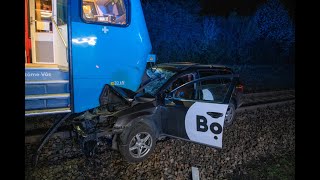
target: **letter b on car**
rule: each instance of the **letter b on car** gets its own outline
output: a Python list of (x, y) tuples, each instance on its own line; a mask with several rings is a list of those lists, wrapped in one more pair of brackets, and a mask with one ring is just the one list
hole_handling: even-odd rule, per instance
[(203, 116), (197, 115), (196, 118), (197, 131), (206, 132), (208, 129), (207, 123), (207, 119)]

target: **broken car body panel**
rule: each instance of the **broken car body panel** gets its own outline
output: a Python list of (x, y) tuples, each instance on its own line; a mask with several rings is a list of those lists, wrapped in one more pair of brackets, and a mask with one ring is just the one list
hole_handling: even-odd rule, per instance
[[(107, 105), (121, 103), (125, 106), (117, 111), (109, 112), (99, 117), (104, 120), (113, 119), (113, 125), (110, 131), (110, 137), (116, 137), (113, 135), (119, 135), (120, 138), (126, 138), (128, 133), (139, 123), (143, 123), (149, 126), (155, 133), (157, 138), (165, 136), (180, 138), (185, 140), (207, 145), (213, 147), (222, 148), (222, 138), (225, 114), (230, 100), (234, 94), (235, 87), (238, 76), (233, 74), (229, 75), (217, 75), (200, 78), (198, 77), (192, 81), (185, 83), (169, 92), (167, 90), (168, 86), (181, 77), (191, 72), (196, 72), (195, 69), (186, 69), (169, 72), (169, 70), (160, 66), (152, 73), (164, 73), (159, 77), (163, 77), (151, 81), (134, 93), (123, 88), (106, 85), (104, 93), (100, 98), (101, 105)], [(226, 90), (222, 101), (218, 103), (210, 101), (204, 101), (195, 99), (189, 100), (178, 97), (173, 97), (173, 93), (186, 86), (194, 84), (199, 86), (201, 82), (217, 79), (229, 79), (229, 84)], [(126, 146), (128, 144), (117, 144)]]

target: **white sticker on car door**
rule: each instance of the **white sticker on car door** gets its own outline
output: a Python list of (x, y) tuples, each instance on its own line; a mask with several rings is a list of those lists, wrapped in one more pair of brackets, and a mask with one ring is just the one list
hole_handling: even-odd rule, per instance
[(201, 143), (210, 145), (215, 147), (222, 148), (222, 139), (224, 122), (225, 116), (228, 106), (227, 104), (216, 104), (212, 103), (196, 102), (189, 108), (185, 117), (185, 124), (186, 132), (190, 140)]

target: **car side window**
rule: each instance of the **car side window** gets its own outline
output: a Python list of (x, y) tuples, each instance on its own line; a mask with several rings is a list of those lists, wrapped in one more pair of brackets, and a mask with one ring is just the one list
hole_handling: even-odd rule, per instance
[[(208, 77), (209, 76), (220, 75), (220, 72), (217, 70), (200, 70), (199, 73), (200, 78)], [(215, 83), (219, 83), (217, 82), (222, 80), (220, 79), (215, 81), (218, 81)]]
[[(190, 73), (182, 76), (178, 78), (173, 82), (171, 84), (168, 89), (171, 93), (169, 95), (174, 98), (187, 99), (192, 100), (190, 99), (195, 99), (195, 93), (196, 83), (192, 83), (184, 86), (181, 85), (183, 85), (194, 80), (195, 79), (195, 75), (194, 73)], [(177, 89), (179, 86), (183, 86), (181, 88)], [(173, 91), (174, 90), (176, 91)]]
[(171, 85), (169, 85), (169, 89), (168, 87), (169, 92), (170, 92), (176, 88), (184, 84), (194, 80), (195, 78), (195, 74), (193, 73), (189, 73), (191, 74), (186, 74), (181, 76), (171, 83)]
[(181, 87), (170, 93), (172, 97), (173, 98), (180, 99), (191, 100), (195, 100), (196, 98), (196, 83), (190, 83), (192, 84), (188, 84)]
[(218, 78), (216, 79), (214, 79), (204, 80), (200, 82), (200, 86), (198, 90), (199, 96), (199, 100), (208, 101), (210, 101), (216, 103), (223, 103), (229, 88), (231, 84), (231, 81), (222, 81), (222, 79)]

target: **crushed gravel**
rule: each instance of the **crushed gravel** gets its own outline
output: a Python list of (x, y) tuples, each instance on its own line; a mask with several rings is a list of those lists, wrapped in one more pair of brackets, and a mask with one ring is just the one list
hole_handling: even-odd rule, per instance
[(50, 140), (44, 147), (40, 156), (38, 165), (35, 169), (31, 165), (31, 159), (36, 147), (35, 144), (25, 144), (25, 179), (133, 179), (191, 179), (191, 167), (198, 167), (200, 175), (200, 179), (226, 179), (235, 172), (248, 173), (244, 167), (247, 163), (265, 156), (275, 156), (283, 154), (287, 152), (294, 152), (295, 146), (295, 102), (253, 110), (243, 111), (238, 113), (234, 123), (229, 127), (224, 129), (223, 144), (223, 149), (216, 149), (193, 143), (177, 139), (170, 139), (158, 142), (154, 152), (146, 161), (136, 164), (132, 164), (125, 162), (117, 151), (106, 149), (104, 145), (98, 148), (98, 154), (91, 158), (86, 159), (77, 146), (71, 139), (64, 139), (57, 137)]

